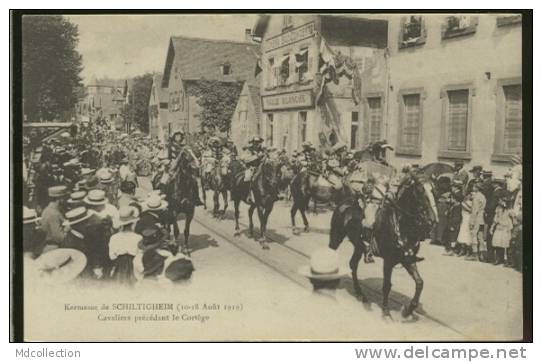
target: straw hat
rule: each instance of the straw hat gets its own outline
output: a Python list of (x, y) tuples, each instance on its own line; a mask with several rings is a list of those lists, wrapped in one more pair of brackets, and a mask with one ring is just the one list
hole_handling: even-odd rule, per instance
[(147, 199), (144, 203), (143, 205), (146, 210), (152, 210), (157, 211), (165, 209), (168, 205), (166, 201), (162, 199), (160, 195), (153, 193)]
[(109, 170), (104, 170), (98, 173), (97, 174), (100, 182), (100, 183), (104, 184), (108, 184), (113, 182), (113, 173)]
[(70, 197), (67, 201), (68, 204), (74, 204), (83, 203), (84, 201), (84, 199), (87, 194), (87, 192), (83, 190), (79, 191), (71, 192)]
[(26, 207), (23, 207), (23, 224), (35, 223), (36, 222), (40, 220), (41, 219), (37, 216), (37, 212), (33, 209), (30, 209)]
[(65, 217), (65, 221), (64, 219), (63, 225), (68, 225), (72, 226), (81, 222), (87, 219), (92, 215), (85, 206), (81, 206), (74, 209), (67, 212), (66, 211)]
[(66, 196), (68, 191), (66, 186), (53, 186), (48, 188), (48, 196), (51, 198), (60, 198)]
[(140, 219), (136, 216), (137, 214), (137, 209), (131, 206), (124, 206), (119, 209), (119, 216), (118, 220), (115, 225), (117, 229), (118, 228), (122, 226), (132, 224), (138, 221)]
[(84, 202), (89, 205), (97, 206), (98, 205), (104, 205), (107, 203), (106, 196), (105, 192), (102, 190), (95, 189), (90, 191), (89, 191), (87, 195), (84, 199)]
[(349, 274), (348, 268), (339, 266), (338, 252), (328, 248), (323, 248), (315, 251), (311, 256), (310, 261), (310, 265), (304, 265), (297, 270), (299, 274), (311, 279), (330, 280), (340, 279), (343, 276)]
[(87, 263), (87, 257), (81, 252), (75, 249), (59, 248), (47, 252), (43, 254), (35, 260), (35, 265), (40, 278), (47, 283), (53, 284), (66, 283), (76, 278), (84, 269)]

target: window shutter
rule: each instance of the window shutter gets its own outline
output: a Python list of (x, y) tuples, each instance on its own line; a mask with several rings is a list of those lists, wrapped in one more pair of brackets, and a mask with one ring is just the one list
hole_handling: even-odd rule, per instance
[(422, 16), (421, 19), (421, 41), (425, 42), (427, 37), (426, 20), (426, 18)]
[(522, 151), (522, 89), (521, 85), (512, 85), (503, 87), (505, 98), (505, 109), (504, 113), (505, 117), (504, 128), (504, 153), (517, 153)]
[(403, 105), (404, 109), (403, 111), (402, 134), (401, 132), (402, 140), (401, 145), (406, 148), (413, 149), (417, 149), (419, 145), (420, 127), (420, 115), (421, 110), (420, 103), (420, 94), (410, 94), (403, 96)]
[(467, 136), (468, 114), (468, 104), (469, 90), (457, 90), (448, 92), (449, 101), (448, 110), (448, 127), (447, 131), (448, 137), (448, 149), (456, 151), (467, 151)]
[(398, 43), (399, 41), (399, 47), (400, 49), (403, 45), (404, 37), (404, 33), (406, 21), (406, 18), (407, 17), (403, 16), (400, 21), (399, 38)]

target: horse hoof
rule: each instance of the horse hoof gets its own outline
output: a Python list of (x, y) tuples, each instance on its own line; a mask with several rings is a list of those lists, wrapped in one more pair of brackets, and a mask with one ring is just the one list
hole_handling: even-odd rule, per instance
[(304, 232), (307, 232), (305, 233), (309, 232), (309, 226), (308, 225), (304, 227)]
[(415, 308), (414, 306), (410, 305), (408, 306), (404, 305), (401, 312), (402, 317), (405, 318), (409, 317), (413, 312)]
[(267, 243), (266, 242), (262, 242), (260, 243), (261, 245), (263, 250), (268, 250), (270, 249)]
[(385, 318), (391, 318), (391, 314), (389, 308), (387, 307), (383, 307), (382, 312), (382, 316)]

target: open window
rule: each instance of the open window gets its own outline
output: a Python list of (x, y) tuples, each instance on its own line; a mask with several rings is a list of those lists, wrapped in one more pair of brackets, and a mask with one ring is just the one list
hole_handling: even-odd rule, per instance
[(462, 15), (460, 16), (451, 16), (447, 17), (445, 21), (442, 25), (442, 39), (447, 39), (474, 34), (476, 31), (478, 23), (478, 17), (474, 16), (468, 16)]
[(403, 17), (401, 21), (401, 27), (399, 43), (399, 49), (404, 48), (421, 45), (425, 43), (426, 39), (426, 35), (425, 22), (422, 16), (410, 16), (408, 17)]

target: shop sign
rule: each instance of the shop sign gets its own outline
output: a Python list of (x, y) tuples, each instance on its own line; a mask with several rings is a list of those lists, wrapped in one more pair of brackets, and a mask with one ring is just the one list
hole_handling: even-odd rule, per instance
[(263, 109), (267, 111), (272, 110), (276, 110), (296, 108), (301, 108), (312, 107), (313, 103), (312, 96), (312, 92), (309, 90), (305, 91), (266, 96), (262, 97), (263, 105)]

